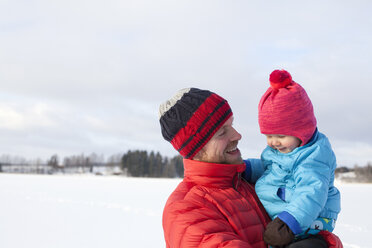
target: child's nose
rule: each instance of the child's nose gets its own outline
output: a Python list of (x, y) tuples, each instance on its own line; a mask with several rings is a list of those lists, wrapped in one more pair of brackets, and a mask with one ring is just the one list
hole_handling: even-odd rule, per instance
[(276, 146), (280, 145), (280, 141), (278, 139), (274, 139), (273, 141), (273, 145)]

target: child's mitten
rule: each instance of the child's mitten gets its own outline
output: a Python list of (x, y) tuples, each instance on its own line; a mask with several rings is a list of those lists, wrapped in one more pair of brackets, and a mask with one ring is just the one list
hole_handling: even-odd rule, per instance
[(281, 219), (277, 218), (276, 218), (268, 224), (264, 233), (264, 241), (268, 244), (274, 246), (282, 246), (288, 244), (293, 241), (294, 237), (295, 237), (293, 233), (286, 223), (284, 223)]

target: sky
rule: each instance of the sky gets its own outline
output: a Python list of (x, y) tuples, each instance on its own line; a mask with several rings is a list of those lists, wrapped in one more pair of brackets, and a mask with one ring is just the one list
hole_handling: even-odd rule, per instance
[(28, 159), (48, 159), (55, 153), (61, 157), (80, 154), (102, 153), (105, 157), (135, 149), (155, 151), (167, 156), (177, 155), (173, 147), (162, 138), (158, 118), (158, 106), (182, 88), (195, 87), (214, 91), (228, 100), (234, 112), (234, 125), (243, 136), (239, 146), (244, 158), (258, 157), (266, 145), (264, 136), (258, 131), (257, 106), (262, 95), (269, 86), (269, 74), (275, 69), (285, 69), (291, 73), (294, 80), (305, 88), (313, 103), (319, 130), (329, 138), (340, 166), (364, 165), (372, 159), (372, 114), (372, 77), (370, 73), (372, 53), (371, 13), (372, 1), (321, 1), (280, 1), (162, 0), (109, 0), (103, 1), (63, 0), (0, 0), (0, 155), (22, 156)]

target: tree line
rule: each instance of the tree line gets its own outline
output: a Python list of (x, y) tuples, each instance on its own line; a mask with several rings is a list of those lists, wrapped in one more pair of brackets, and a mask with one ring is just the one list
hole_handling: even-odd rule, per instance
[[(44, 161), (37, 159), (29, 161), (19, 156), (0, 155), (0, 172), (15, 173), (52, 174), (62, 173), (66, 174), (87, 173), (92, 173), (98, 175), (123, 175), (133, 177), (177, 178), (182, 178), (184, 175), (182, 157), (178, 155), (173, 157), (162, 156), (159, 152), (140, 150), (130, 150), (123, 154), (116, 154), (104, 159), (104, 156), (93, 153), (89, 155), (82, 154), (69, 156), (60, 159), (57, 154), (52, 155), (48, 160)], [(372, 182), (372, 163), (367, 163), (366, 167), (356, 165), (352, 168), (343, 166), (338, 167), (335, 172), (335, 177), (341, 180), (351, 182)]]
[(16, 156), (4, 155), (0, 156), (0, 172), (17, 173), (50, 174), (64, 173), (68, 174), (79, 173), (93, 173), (99, 175), (107, 174), (124, 175), (134, 177), (147, 177), (168, 178), (183, 177), (183, 168), (182, 157), (178, 155), (170, 158), (162, 155), (158, 152), (141, 150), (130, 150), (123, 154), (118, 154), (110, 156), (106, 161), (102, 155), (94, 153), (87, 155), (82, 154), (64, 157), (62, 161), (57, 154), (52, 155), (48, 160), (44, 162), (40, 159), (28, 161), (22, 157)]
[(164, 177), (168, 178), (181, 177), (184, 175), (182, 157), (178, 155), (172, 158), (164, 157), (158, 152), (156, 153), (152, 152), (142, 151), (137, 150), (135, 151), (129, 151), (123, 155), (121, 162), (122, 168), (124, 172), (130, 176), (137, 177)]
[(352, 168), (344, 167), (340, 167), (336, 168), (335, 173), (335, 177), (341, 179), (342, 181), (349, 182), (368, 183), (372, 183), (372, 163), (368, 162), (366, 166), (360, 166), (356, 165)]

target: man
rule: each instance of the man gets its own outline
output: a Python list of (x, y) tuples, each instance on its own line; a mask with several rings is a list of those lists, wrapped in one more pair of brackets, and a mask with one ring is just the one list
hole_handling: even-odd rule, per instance
[[(184, 178), (169, 198), (164, 209), (163, 218), (163, 224), (166, 246), (170, 248), (179, 247), (233, 247), (262, 248), (267, 247), (263, 235), (266, 226), (270, 221), (269, 217), (255, 194), (253, 186), (241, 180), (241, 175), (246, 169), (237, 146), (241, 136), (233, 127), (233, 115), (230, 107), (226, 100), (213, 92), (192, 88), (181, 90), (174, 96), (160, 106), (159, 112), (162, 134), (184, 158)], [(326, 236), (326, 240), (338, 241), (336, 236), (330, 235)], [(338, 245), (333, 247), (343, 247)]]

